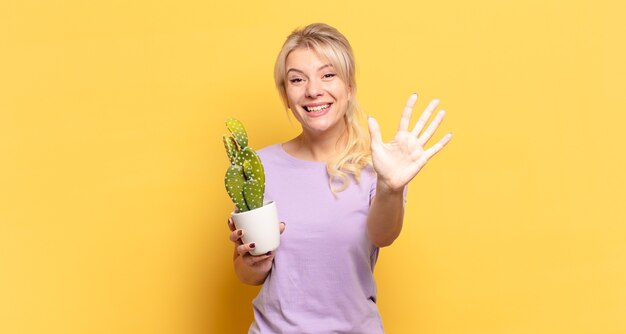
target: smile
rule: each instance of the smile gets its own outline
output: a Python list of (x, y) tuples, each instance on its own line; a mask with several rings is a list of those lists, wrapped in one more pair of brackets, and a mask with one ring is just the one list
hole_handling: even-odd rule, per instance
[(325, 105), (312, 106), (306, 107), (308, 106), (303, 106), (304, 110), (308, 112), (321, 112), (325, 110), (331, 106), (331, 104), (323, 104)]

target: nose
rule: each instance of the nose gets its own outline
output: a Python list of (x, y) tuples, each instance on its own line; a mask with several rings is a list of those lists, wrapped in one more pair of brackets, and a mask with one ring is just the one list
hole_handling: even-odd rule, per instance
[(309, 80), (307, 84), (306, 91), (306, 97), (311, 98), (315, 98), (323, 95), (324, 92), (320, 84), (317, 80)]

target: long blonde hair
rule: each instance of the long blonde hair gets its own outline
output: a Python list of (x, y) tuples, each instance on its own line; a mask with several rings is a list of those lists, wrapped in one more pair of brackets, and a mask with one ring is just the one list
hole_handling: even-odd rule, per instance
[[(275, 83), (286, 109), (289, 108), (286, 90), (286, 60), (290, 52), (298, 48), (309, 48), (329, 61), (337, 71), (337, 75), (351, 88), (352, 96), (348, 102), (347, 110), (344, 117), (346, 124), (347, 144), (344, 150), (334, 159), (328, 162), (326, 167), (329, 175), (329, 183), (332, 193), (338, 193), (349, 187), (351, 175), (359, 183), (362, 169), (368, 166), (372, 166), (369, 133), (361, 127), (359, 123), (364, 115), (358, 104), (356, 97), (355, 63), (352, 49), (347, 39), (338, 30), (324, 23), (314, 23), (305, 27), (294, 30), (287, 38), (276, 60), (274, 71)], [(339, 181), (339, 186), (334, 186), (334, 181)]]

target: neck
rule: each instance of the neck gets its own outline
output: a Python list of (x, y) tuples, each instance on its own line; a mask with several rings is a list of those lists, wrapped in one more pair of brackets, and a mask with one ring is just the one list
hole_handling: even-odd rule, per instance
[(326, 133), (311, 133), (304, 131), (297, 137), (284, 144), (284, 149), (290, 154), (300, 159), (314, 161), (326, 162), (331, 160), (343, 151), (346, 147), (348, 138), (345, 124), (332, 132)]

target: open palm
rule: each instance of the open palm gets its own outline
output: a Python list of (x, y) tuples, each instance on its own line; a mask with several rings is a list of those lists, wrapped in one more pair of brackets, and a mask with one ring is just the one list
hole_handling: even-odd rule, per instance
[(441, 150), (452, 138), (452, 133), (446, 134), (443, 138), (430, 148), (426, 149), (424, 147), (439, 126), (445, 114), (444, 110), (439, 111), (431, 123), (426, 128), (427, 122), (439, 103), (438, 99), (431, 101), (420, 117), (413, 129), (409, 131), (410, 118), (417, 99), (417, 94), (412, 94), (408, 100), (401, 117), (398, 131), (392, 140), (387, 143), (383, 142), (379, 126), (376, 120), (370, 117), (368, 121), (371, 137), (371, 144), (373, 164), (379, 180), (388, 190), (399, 191), (415, 177), (433, 155)]

